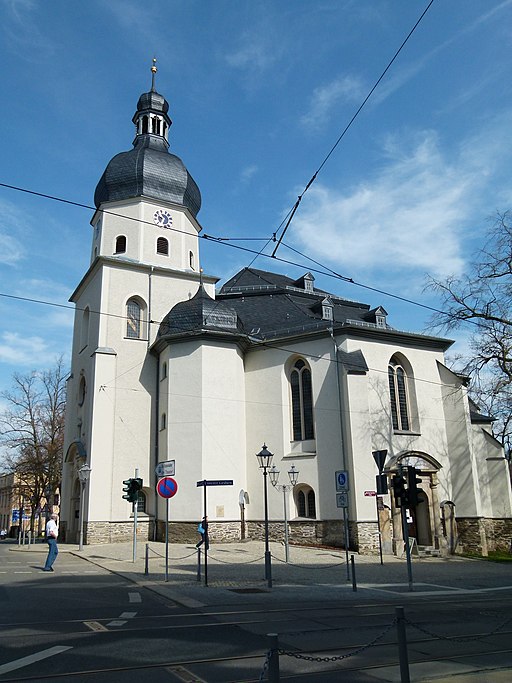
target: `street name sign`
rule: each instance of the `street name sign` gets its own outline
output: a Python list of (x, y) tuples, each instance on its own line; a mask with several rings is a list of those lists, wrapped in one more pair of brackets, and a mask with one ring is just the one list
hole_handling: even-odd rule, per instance
[(233, 485), (234, 481), (232, 480), (203, 480), (197, 482), (197, 486), (220, 486)]

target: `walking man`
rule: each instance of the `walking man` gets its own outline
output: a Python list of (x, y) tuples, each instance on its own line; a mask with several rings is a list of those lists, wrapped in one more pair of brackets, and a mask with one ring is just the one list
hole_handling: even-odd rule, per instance
[(58, 548), (57, 541), (58, 535), (57, 514), (53, 513), (48, 521), (46, 525), (46, 538), (49, 548), (47, 559), (43, 571), (53, 572), (54, 571), (52, 566), (58, 554)]

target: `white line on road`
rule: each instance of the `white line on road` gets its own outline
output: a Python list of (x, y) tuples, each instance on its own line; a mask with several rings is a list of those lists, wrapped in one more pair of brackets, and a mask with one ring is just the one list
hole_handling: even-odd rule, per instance
[(0, 666), (0, 675), (19, 669), (34, 663), (61, 653), (72, 648), (71, 646), (56, 646), (28, 656)]
[(106, 625), (109, 627), (114, 626), (121, 626), (127, 623), (127, 621), (125, 620), (115, 620), (110, 622)]
[(120, 616), (119, 618), (122, 619), (128, 619), (132, 618), (136, 616), (137, 612), (123, 612)]
[(131, 592), (127, 595), (129, 595), (129, 602), (132, 603), (141, 603), (142, 601), (142, 599), (140, 593)]

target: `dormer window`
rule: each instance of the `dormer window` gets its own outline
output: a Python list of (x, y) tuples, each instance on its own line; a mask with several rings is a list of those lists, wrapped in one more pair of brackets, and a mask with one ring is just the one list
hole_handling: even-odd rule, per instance
[(303, 277), (304, 283), (304, 290), (307, 292), (313, 292), (313, 286), (314, 280), (313, 276), (309, 273), (308, 273)]
[(387, 312), (385, 309), (380, 306), (375, 309), (375, 322), (377, 327), (382, 328), (386, 328), (387, 324), (386, 322)]
[(322, 302), (322, 320), (333, 320), (333, 305), (332, 301), (330, 297), (326, 297)]

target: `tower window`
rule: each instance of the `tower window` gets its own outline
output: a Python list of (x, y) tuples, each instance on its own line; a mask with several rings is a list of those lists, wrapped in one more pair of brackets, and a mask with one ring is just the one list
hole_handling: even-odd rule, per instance
[(290, 375), (290, 379), (292, 410), (292, 432), (294, 441), (314, 439), (313, 414), (313, 404), (311, 372), (303, 359), (298, 359), (294, 364)]
[(163, 237), (158, 237), (157, 242), (156, 248), (157, 254), (169, 256), (169, 244), (167, 239)]
[(145, 115), (142, 119), (142, 134), (147, 134), (148, 132), (148, 117), (146, 116)]
[(194, 269), (194, 255), (192, 251), (189, 251), (189, 265), (191, 269)]
[(126, 236), (122, 235), (116, 237), (115, 248), (115, 254), (125, 253), (127, 244)]
[(90, 310), (87, 306), (83, 312), (81, 328), (80, 347), (80, 352), (88, 345), (89, 333)]
[(127, 303), (126, 309), (127, 319), (127, 329), (126, 336), (129, 338), (141, 338), (142, 309), (139, 303), (134, 299), (130, 299)]

